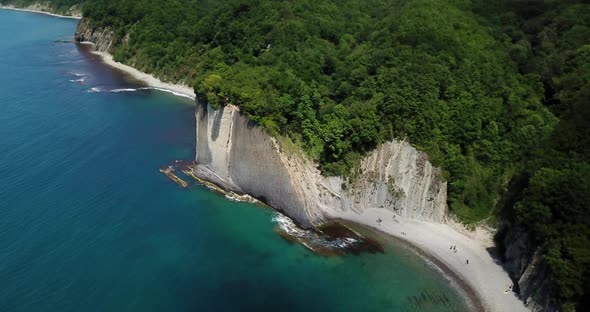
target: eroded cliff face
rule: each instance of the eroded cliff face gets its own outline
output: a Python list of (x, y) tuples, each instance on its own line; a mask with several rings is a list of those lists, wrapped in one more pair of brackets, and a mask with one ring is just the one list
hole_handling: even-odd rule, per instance
[(113, 40), (114, 34), (112, 29), (95, 27), (92, 22), (92, 21), (86, 18), (82, 18), (79, 23), (76, 30), (75, 37), (76, 42), (88, 42), (93, 44), (93, 50), (100, 52), (110, 52), (113, 45)]
[(445, 220), (447, 208), (446, 201), (446, 183), (440, 179), (440, 170), (429, 163), (426, 155), (418, 151), (406, 142), (395, 141), (384, 144), (362, 160), (359, 175), (351, 185), (346, 185), (341, 177), (324, 177), (312, 162), (295, 153), (285, 153), (277, 141), (242, 115), (237, 107), (229, 105), (216, 111), (206, 104), (197, 103), (196, 110), (197, 127), (196, 170), (197, 174), (232, 191), (247, 193), (283, 212), (305, 227), (309, 227), (320, 224), (343, 211), (353, 210), (360, 213), (367, 208), (377, 208), (388, 209), (408, 218), (440, 222)]

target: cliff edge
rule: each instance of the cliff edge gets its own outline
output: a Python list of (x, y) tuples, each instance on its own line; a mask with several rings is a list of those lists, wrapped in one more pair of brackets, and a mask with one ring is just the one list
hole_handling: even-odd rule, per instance
[(406, 218), (436, 222), (444, 222), (447, 210), (446, 197), (448, 184), (440, 178), (440, 169), (433, 167), (424, 153), (418, 151), (407, 142), (399, 141), (387, 142), (364, 158), (361, 162), (358, 176), (349, 186), (342, 177), (323, 177), (314, 163), (297, 154), (284, 152), (277, 140), (247, 119), (236, 106), (228, 105), (217, 110), (204, 103), (196, 103), (196, 174), (235, 192), (248, 194), (285, 213), (304, 227), (319, 225), (329, 218), (350, 210), (360, 213), (369, 208), (386, 209)]

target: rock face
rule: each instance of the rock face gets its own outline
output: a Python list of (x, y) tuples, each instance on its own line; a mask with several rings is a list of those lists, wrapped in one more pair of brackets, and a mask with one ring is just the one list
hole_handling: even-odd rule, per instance
[(113, 38), (114, 34), (112, 30), (108, 28), (100, 28), (92, 26), (92, 21), (86, 18), (82, 18), (79, 23), (75, 35), (75, 40), (78, 42), (90, 42), (94, 44), (93, 50), (100, 52), (109, 52), (113, 46)]
[(513, 225), (506, 227), (500, 238), (502, 244), (505, 248), (503, 256), (504, 260), (504, 267), (515, 281), (515, 286), (518, 286), (518, 291), (521, 298), (531, 311), (558, 311), (549, 303), (550, 291), (550, 282), (548, 278), (546, 266), (542, 263), (540, 255), (540, 250), (535, 248), (528, 236), (520, 227)]
[(429, 163), (425, 154), (418, 151), (406, 142), (395, 141), (384, 144), (362, 160), (358, 178), (348, 186), (341, 177), (324, 177), (312, 162), (295, 153), (285, 153), (277, 141), (242, 115), (237, 107), (229, 105), (217, 110), (204, 103), (196, 103), (197, 132), (196, 157), (196, 174), (229, 190), (246, 193), (285, 213), (306, 228), (320, 224), (340, 211), (354, 210), (359, 213), (368, 208), (379, 208), (388, 209), (408, 218), (441, 222), (445, 220), (447, 208), (446, 201), (446, 183), (440, 179), (440, 170)]

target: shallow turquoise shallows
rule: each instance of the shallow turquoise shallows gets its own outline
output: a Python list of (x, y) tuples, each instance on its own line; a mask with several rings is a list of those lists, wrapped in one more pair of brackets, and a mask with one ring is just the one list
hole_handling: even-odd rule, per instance
[(275, 212), (267, 208), (231, 201), (196, 185), (183, 190), (157, 171), (176, 159), (192, 159), (194, 149), (194, 106), (191, 100), (152, 90), (140, 89), (122, 75), (106, 67), (81, 47), (60, 40), (71, 40), (77, 21), (19, 12), (0, 10), (0, 167), (0, 311), (254, 311), (265, 310), (288, 311), (465, 311), (464, 302), (441, 274), (405, 248), (387, 245), (386, 253), (326, 258), (315, 255), (300, 245), (287, 242), (275, 233)]

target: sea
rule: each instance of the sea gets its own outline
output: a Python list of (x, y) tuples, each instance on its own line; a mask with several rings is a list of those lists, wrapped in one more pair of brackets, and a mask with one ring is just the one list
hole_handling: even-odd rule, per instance
[(124, 74), (106, 66), (85, 47), (72, 42), (77, 20), (58, 18), (39, 14), (0, 10), (0, 168), (0, 312), (34, 311), (363, 311), (467, 311), (468, 307), (460, 294), (444, 274), (409, 249), (394, 242), (384, 242), (385, 252), (327, 256), (318, 254), (277, 234), (277, 228), (293, 224), (272, 209), (252, 203), (236, 202), (195, 183), (184, 189), (160, 173), (158, 169), (177, 160), (194, 159), (195, 143), (194, 102), (190, 99), (147, 88)]

